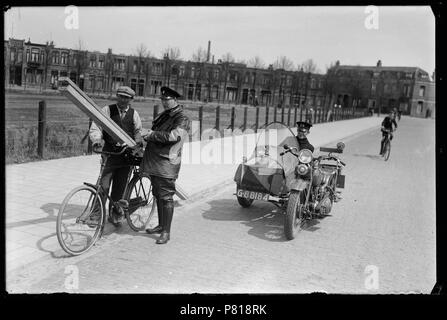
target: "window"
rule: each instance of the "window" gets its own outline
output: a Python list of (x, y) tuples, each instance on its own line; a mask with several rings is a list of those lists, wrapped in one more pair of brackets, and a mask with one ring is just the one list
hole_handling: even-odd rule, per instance
[(55, 64), (59, 64), (59, 52), (56, 51), (52, 53), (52, 63)]
[(133, 72), (137, 72), (138, 66), (138, 62), (137, 61), (133, 61)]
[(43, 50), (42, 50), (40, 54), (40, 59), (41, 63), (45, 63), (45, 54)]
[(385, 84), (384, 87), (384, 93), (389, 93), (390, 89), (390, 88), (389, 84)]
[(125, 66), (125, 60), (123, 59), (115, 59), (114, 62), (114, 68), (120, 70), (124, 70)]
[(214, 79), (216, 79), (216, 81), (219, 77), (219, 69), (214, 69)]
[(182, 64), (179, 68), (179, 76), (184, 76), (185, 72), (185, 66), (183, 65)]
[(89, 78), (90, 87), (89, 88), (93, 90), (95, 87), (95, 77), (94, 75), (90, 75)]
[(194, 78), (195, 76), (195, 67), (193, 66), (191, 66), (191, 76), (189, 77)]
[(425, 95), (425, 86), (420, 86), (419, 91), (419, 95), (420, 97), (424, 97)]
[(245, 74), (244, 83), (248, 83), (249, 81), (249, 74), (247, 73)]
[(18, 50), (17, 58), (17, 62), (20, 63), (22, 62), (22, 58), (24, 57), (22, 57), (23, 53), (23, 50)]
[(413, 73), (411, 72), (407, 72), (405, 76), (406, 76), (406, 78), (412, 79), (413, 77)]
[(89, 65), (91, 68), (95, 68), (96, 66), (96, 55), (91, 55), (90, 58)]
[(52, 70), (51, 72), (51, 76), (50, 83), (53, 84), (57, 84), (58, 78), (58, 74), (60, 73), (56, 70)]
[(411, 96), (410, 95), (409, 85), (407, 84), (406, 83), (403, 87), (403, 95), (407, 97)]
[(28, 48), (26, 51), (26, 62), (28, 62), (30, 58), (30, 51)]
[(39, 50), (37, 49), (32, 49), (31, 52), (31, 61), (34, 62), (38, 62), (39, 58)]
[(15, 61), (15, 57), (16, 53), (15, 49), (11, 49), (10, 54), (10, 61), (13, 63)]
[(162, 73), (162, 67), (161, 63), (153, 63), (152, 66), (152, 73), (156, 75), (161, 75)]
[(316, 81), (313, 77), (311, 80), (311, 89), (315, 89), (316, 87)]
[(104, 82), (104, 78), (103, 76), (99, 76), (98, 78), (97, 76), (96, 83), (96, 89), (99, 90), (103, 90)]
[(420, 114), (422, 113), (423, 109), (423, 102), (421, 101), (419, 101), (417, 107), (417, 113)]
[(104, 56), (100, 56), (99, 59), (99, 63), (98, 67), (102, 69), (103, 67), (104, 69)]
[(66, 65), (68, 64), (68, 53), (66, 52), (62, 52), (61, 57), (61, 64)]
[(372, 83), (371, 88), (371, 92), (374, 93), (376, 92), (376, 83)]

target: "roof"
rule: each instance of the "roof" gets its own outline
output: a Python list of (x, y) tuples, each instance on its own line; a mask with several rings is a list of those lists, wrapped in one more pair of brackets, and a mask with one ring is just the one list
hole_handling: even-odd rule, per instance
[(375, 66), (363, 66), (345, 65), (341, 65), (336, 68), (341, 69), (357, 69), (362, 70), (383, 71), (390, 71), (411, 72), (415, 72), (419, 70), (425, 72), (427, 72), (426, 71), (418, 67), (398, 66), (379, 66), (381, 67)]

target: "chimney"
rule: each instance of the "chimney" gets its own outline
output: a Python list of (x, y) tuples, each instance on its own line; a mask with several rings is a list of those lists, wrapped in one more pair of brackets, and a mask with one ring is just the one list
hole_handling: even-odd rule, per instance
[(212, 64), (214, 64), (214, 55), (212, 55)]
[(377, 65), (377, 67), (381, 67), (382, 65), (382, 64), (381, 60), (378, 60)]
[(208, 45), (207, 56), (207, 62), (211, 61), (210, 60), (210, 47), (211, 43), (212, 42), (208, 41)]
[(335, 66), (338, 67), (340, 66), (340, 62), (341, 61), (337, 60)]

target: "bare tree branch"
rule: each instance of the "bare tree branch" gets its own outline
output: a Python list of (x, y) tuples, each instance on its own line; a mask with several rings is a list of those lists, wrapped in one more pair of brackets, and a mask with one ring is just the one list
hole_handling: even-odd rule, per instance
[(193, 51), (192, 60), (194, 62), (205, 62), (207, 59), (207, 51), (201, 47), (199, 47), (194, 53)]
[(299, 64), (299, 69), (301, 69), (304, 71), (302, 72), (311, 73), (319, 73), (319, 71), (318, 66), (314, 63), (312, 59), (308, 59), (305, 61), (300, 65)]
[(170, 60), (177, 60), (180, 58), (181, 52), (180, 54), (180, 49), (177, 47), (169, 47), (162, 50), (162, 57), (163, 59), (166, 55)]
[(235, 62), (235, 58), (233, 56), (230, 52), (228, 52), (223, 55), (222, 56), (221, 58), (222, 62)]
[(256, 56), (252, 58), (248, 61), (248, 66), (254, 68), (261, 69), (265, 68), (265, 62), (258, 56)]
[(283, 69), (289, 71), (293, 70), (294, 66), (293, 62), (288, 58), (285, 56), (281, 56), (277, 58), (277, 59), (273, 64), (273, 68), (276, 69)]

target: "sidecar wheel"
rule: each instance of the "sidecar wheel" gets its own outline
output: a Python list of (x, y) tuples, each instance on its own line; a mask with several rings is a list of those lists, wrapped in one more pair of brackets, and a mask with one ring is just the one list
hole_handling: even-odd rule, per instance
[(249, 199), (241, 197), (237, 197), (238, 202), (242, 207), (246, 208), (250, 207), (254, 200), (253, 199)]
[(298, 191), (291, 191), (289, 198), (285, 216), (284, 225), (284, 231), (286, 239), (290, 240), (294, 239), (298, 232), (301, 228), (304, 221), (303, 212), (303, 208), (305, 200), (305, 193)]

